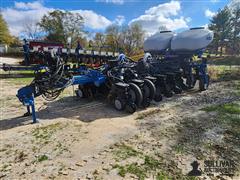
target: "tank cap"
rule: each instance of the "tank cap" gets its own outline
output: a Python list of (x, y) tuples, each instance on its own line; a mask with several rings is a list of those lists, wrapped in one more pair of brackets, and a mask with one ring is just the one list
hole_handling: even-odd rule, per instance
[(204, 29), (206, 28), (203, 27), (197, 27), (193, 28), (190, 28), (190, 30), (191, 30)]
[(160, 33), (166, 33), (171, 32), (173, 31), (169, 31), (165, 30), (167, 31), (160, 31)]

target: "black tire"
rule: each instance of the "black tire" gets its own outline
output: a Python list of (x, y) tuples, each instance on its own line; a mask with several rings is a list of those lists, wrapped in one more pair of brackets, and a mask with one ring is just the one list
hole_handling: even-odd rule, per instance
[(141, 104), (143, 100), (143, 95), (140, 88), (135, 84), (133, 83), (129, 83), (130, 88), (129, 89), (130, 98), (129, 101), (131, 101), (137, 105), (138, 107), (142, 105)]
[(153, 82), (148, 79), (144, 79), (144, 87), (143, 85), (144, 95), (143, 93), (144, 99), (148, 98), (150, 101), (153, 100), (154, 96), (155, 97), (156, 92), (156, 88)]
[(156, 93), (155, 94), (154, 101), (158, 102), (162, 101), (163, 97), (162, 98), (161, 90), (160, 86), (156, 86)]
[(76, 96), (79, 98), (83, 98), (84, 96), (83, 95), (83, 91), (80, 89), (76, 90), (75, 89)]
[(133, 113), (136, 111), (137, 107), (135, 103), (130, 103), (126, 104), (126, 107), (125, 108), (127, 112), (132, 114)]
[(146, 108), (150, 106), (150, 99), (148, 98), (144, 99), (143, 98), (142, 107), (145, 108)]
[(113, 102), (114, 106), (116, 110), (121, 111), (125, 108), (125, 104), (122, 99), (118, 98), (115, 98)]
[(168, 86), (170, 85), (166, 85), (166, 88), (164, 92), (164, 96), (168, 98), (169, 98), (173, 96), (173, 93), (170, 87)]

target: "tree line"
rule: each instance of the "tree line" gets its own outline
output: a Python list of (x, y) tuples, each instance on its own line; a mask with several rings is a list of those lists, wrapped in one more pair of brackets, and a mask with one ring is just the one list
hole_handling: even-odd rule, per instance
[(48, 15), (44, 15), (38, 25), (43, 31), (47, 33), (46, 40), (53, 41), (61, 42), (65, 44), (69, 44), (68, 40), (70, 37), (71, 41), (70, 47), (74, 47), (79, 40), (81, 44), (84, 48), (90, 48), (102, 50), (111, 51), (117, 52), (122, 50), (128, 55), (133, 55), (141, 51), (144, 38), (144, 32), (139, 24), (135, 24), (128, 26), (119, 26), (115, 24), (108, 27), (104, 33), (96, 33), (92, 40), (88, 41), (86, 37), (88, 34), (88, 32), (84, 31), (84, 20), (81, 15), (77, 13), (65, 12), (57, 10), (52, 12), (51, 11)]
[(237, 3), (234, 3), (224, 7), (223, 9), (219, 9), (217, 13), (214, 15), (210, 21), (210, 24), (208, 25), (209, 29), (214, 31), (214, 38), (213, 42), (209, 47), (210, 52), (212, 53), (223, 55), (223, 51), (225, 48), (225, 53), (228, 54), (240, 55), (240, 2)]
[[(143, 42), (145, 37), (145, 33), (140, 24), (125, 25), (121, 26), (113, 24), (106, 28), (104, 32), (95, 33), (91, 40), (87, 39), (89, 33), (84, 28), (84, 19), (80, 14), (67, 11), (56, 10), (43, 16), (41, 20), (37, 23), (29, 21), (29, 20), (23, 25), (24, 29), (23, 33), (30, 39), (42, 39), (49, 41), (59, 42), (71, 48), (75, 47), (78, 40), (85, 49), (89, 49), (109, 51), (122, 51), (130, 56), (139, 54), (143, 52)], [(214, 31), (214, 39), (212, 44), (208, 48), (209, 52), (222, 55), (224, 51), (228, 54), (240, 54), (240, 2), (235, 3), (228, 5), (222, 9), (219, 9), (217, 13), (210, 20), (209, 29)], [(15, 45), (19, 43), (18, 38), (11, 36), (9, 32), (8, 27), (1, 14), (0, 15), (0, 44), (6, 44)], [(163, 27), (159, 26), (161, 30)]]

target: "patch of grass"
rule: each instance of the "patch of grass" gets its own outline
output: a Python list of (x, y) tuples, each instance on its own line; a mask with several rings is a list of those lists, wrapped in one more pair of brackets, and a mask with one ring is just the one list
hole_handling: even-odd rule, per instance
[(127, 173), (127, 171), (125, 167), (118, 164), (117, 164), (113, 166), (113, 169), (118, 169), (118, 173), (121, 177), (125, 177), (125, 176)]
[(161, 163), (160, 161), (150, 156), (145, 155), (147, 156), (144, 157), (144, 163), (145, 169), (152, 171), (152, 170), (156, 170), (160, 167)]
[(32, 133), (32, 134), (36, 139), (42, 141), (40, 140), (44, 140), (44, 142), (45, 142), (50, 139), (53, 134), (58, 130), (62, 129), (64, 126), (60, 123), (54, 123), (56, 124), (51, 124), (47, 126), (42, 127), (38, 127), (33, 130)]
[(159, 113), (161, 110), (162, 109), (152, 109), (154, 110), (150, 110), (146, 112), (139, 113), (137, 117), (136, 116), (136, 120), (140, 120), (145, 118), (151, 115)]
[(146, 172), (144, 168), (145, 167), (141, 167), (143, 166), (136, 164), (138, 163), (133, 163), (129, 165), (128, 164), (126, 168), (128, 173), (136, 175), (139, 179), (143, 179), (146, 178), (147, 174), (146, 176)]
[(37, 157), (37, 162), (40, 162), (48, 160), (48, 156), (44, 154), (45, 155), (41, 155)]
[(240, 114), (240, 104), (236, 103), (228, 103), (220, 105), (209, 106), (202, 109), (200, 110), (203, 110), (207, 112), (211, 112), (216, 111), (220, 113), (238, 114)]
[(120, 159), (122, 160), (126, 159), (130, 157), (137, 156), (142, 154), (141, 152), (137, 151), (131, 147), (124, 144), (121, 145), (117, 147), (119, 148), (115, 151), (114, 152), (115, 157), (116, 155), (116, 159)]
[(215, 58), (211, 60), (210, 59), (208, 63), (210, 64), (219, 65), (229, 65), (227, 66), (236, 65), (240, 65), (240, 57), (232, 56), (225, 56), (227, 57), (223, 57)]
[(180, 154), (184, 153), (185, 149), (184, 150), (184, 145), (180, 144), (175, 145), (173, 148), (175, 152), (176, 150), (176, 153)]
[(217, 113), (217, 117), (218, 122), (226, 127), (232, 135), (238, 138), (240, 138), (240, 103), (238, 102), (234, 102), (232, 103), (228, 103), (221, 105), (217, 105), (206, 107), (201, 110), (203, 110), (207, 112), (211, 112), (216, 111)]
[(223, 113), (219, 114), (219, 118), (218, 116), (220, 122), (225, 125), (228, 126), (228, 130), (230, 131), (232, 135), (236, 137), (238, 139), (240, 139), (240, 115), (238, 114), (224, 114)]
[[(10, 74), (21, 74), (25, 75), (23, 74), (30, 75), (34, 75), (34, 71), (32, 70), (21, 70), (15, 71), (17, 70), (13, 71), (11, 69)], [(9, 71), (2, 71), (1, 74), (9, 74)]]
[(144, 163), (140, 164), (136, 162), (131, 162), (133, 163), (123, 165), (117, 164), (113, 166), (113, 169), (118, 169), (118, 173), (121, 177), (125, 177), (127, 174), (131, 174), (135, 175), (138, 179), (145, 179), (150, 175), (151, 175), (156, 178), (153, 178), (158, 180), (177, 179), (191, 179), (193, 178), (182, 175), (180, 170), (176, 168), (178, 167), (177, 166), (173, 169), (169, 170), (169, 169), (166, 164), (167, 163), (161, 162), (163, 161), (155, 158), (155, 157), (147, 155), (143, 155), (138, 158), (140, 158), (144, 160)]
[(127, 173), (132, 174), (136, 176), (140, 179), (145, 179), (147, 176), (147, 174), (154, 173), (160, 169), (161, 163), (160, 161), (151, 156), (145, 155), (143, 155), (139, 157), (143, 159), (144, 159), (144, 163), (139, 165), (138, 163), (134, 162), (130, 164), (122, 165), (116, 164), (118, 165), (113, 166), (114, 170), (116, 168), (119, 170), (118, 173), (120, 176), (125, 177), (125, 176)]
[(142, 165), (138, 165), (137, 163), (132, 163), (125, 166), (117, 165), (116, 165), (112, 168), (118, 168), (119, 172), (118, 173), (121, 177), (125, 177), (127, 173), (136, 175), (138, 178), (139, 179), (143, 180), (144, 179), (147, 177), (146, 171)]
[(163, 172), (158, 172), (156, 178), (158, 180), (167, 180), (172, 178), (170, 177), (169, 177), (167, 173)]
[(208, 66), (208, 74), (210, 75), (210, 79), (213, 81), (217, 81), (221, 80), (222, 81), (226, 81), (236, 79), (236, 80), (239, 79), (240, 72), (240, 68), (239, 67), (223, 66), (225, 65), (221, 66), (210, 66), (212, 65)]
[(235, 88), (235, 92), (237, 96), (240, 96), (240, 81), (237, 81), (236, 84), (233, 85), (237, 86)]
[(54, 147), (54, 151), (58, 151), (57, 155), (59, 155), (63, 153), (65, 151), (66, 151), (70, 152), (68, 148), (69, 147), (67, 147), (60, 142), (57, 142), (57, 144), (55, 148)]

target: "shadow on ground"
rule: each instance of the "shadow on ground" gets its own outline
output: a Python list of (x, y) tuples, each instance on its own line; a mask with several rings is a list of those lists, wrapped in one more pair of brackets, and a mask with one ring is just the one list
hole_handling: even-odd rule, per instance
[[(124, 111), (117, 111), (109, 104), (103, 99), (89, 100), (85, 99), (81, 99), (74, 97), (68, 96), (70, 97), (64, 97), (52, 102), (49, 102), (45, 105), (41, 107), (36, 110), (36, 114), (39, 121), (54, 120), (58, 118), (62, 118), (78, 120), (87, 123), (100, 119), (105, 118), (114, 118), (128, 116), (129, 114)], [(10, 129), (19, 126), (30, 124), (32, 123), (32, 116), (25, 117), (21, 116), (22, 117), (16, 117), (8, 119), (4, 119), (0, 121), (0, 131)]]

